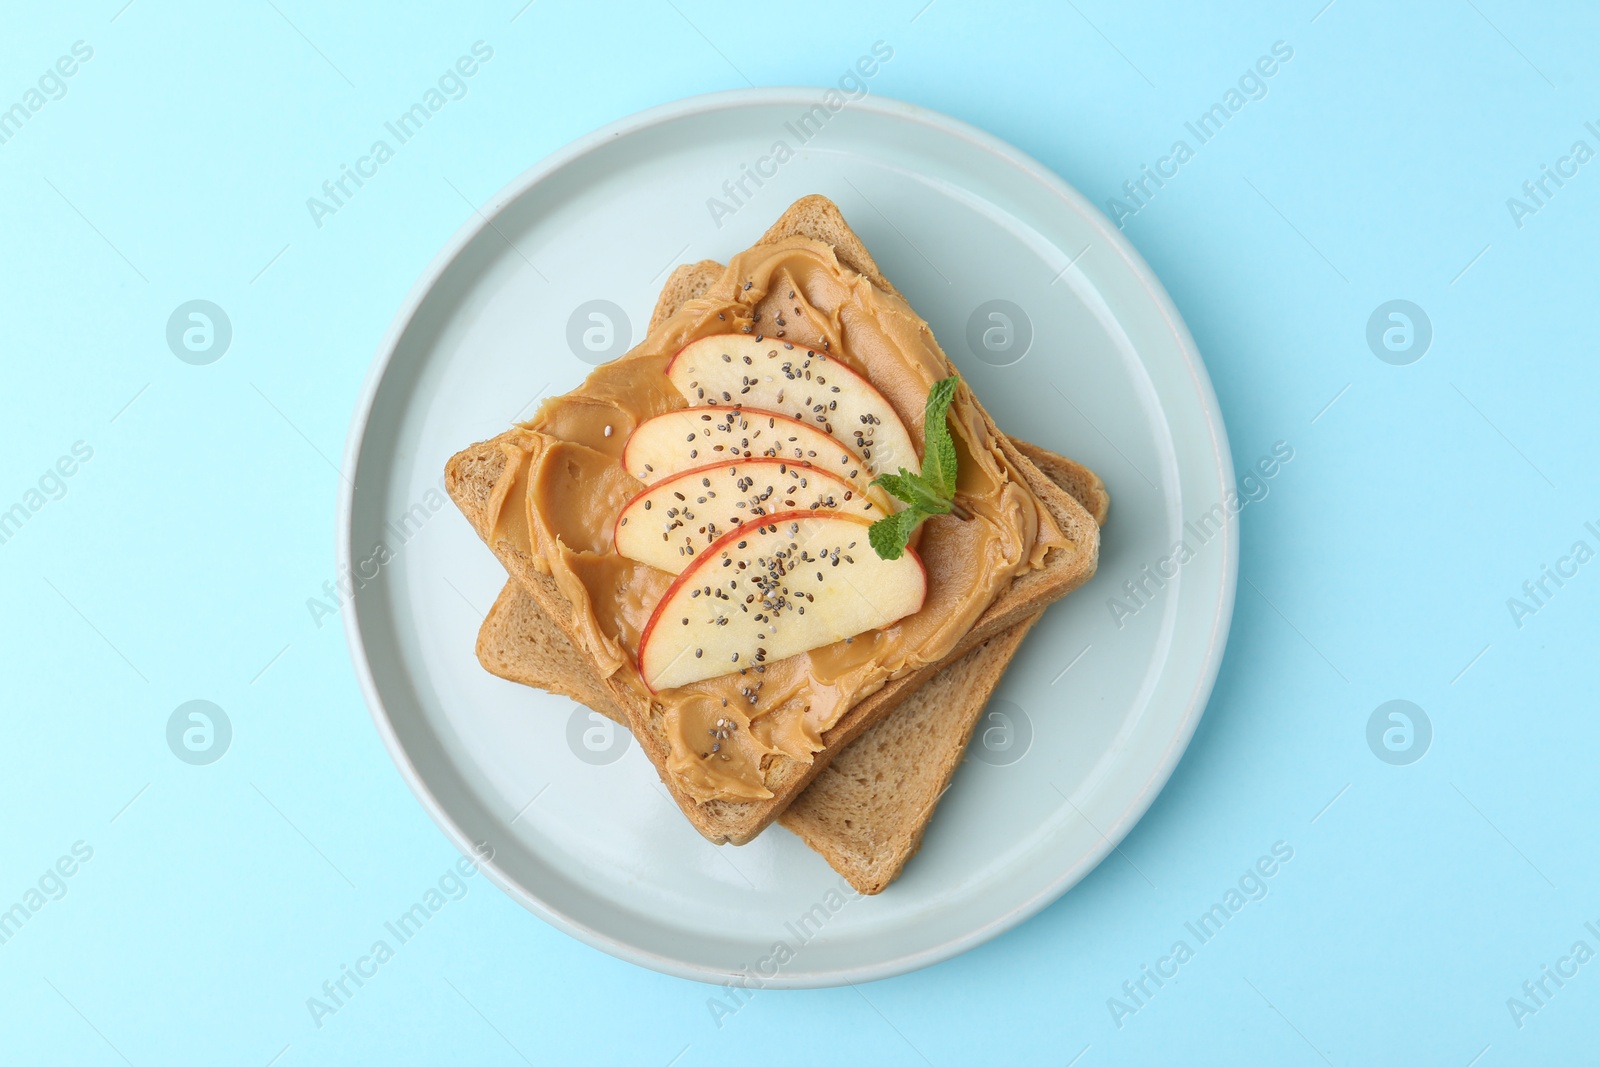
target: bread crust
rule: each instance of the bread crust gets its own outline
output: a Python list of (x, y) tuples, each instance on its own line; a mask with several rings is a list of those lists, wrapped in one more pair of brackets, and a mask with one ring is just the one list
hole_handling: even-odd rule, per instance
[[(993, 692), (1039, 613), (996, 636), (946, 667), (843, 750), (779, 816), (778, 823), (798, 836), (862, 894), (877, 894), (895, 880), (918, 850), (935, 809), (951, 781)], [(508, 581), (481, 626), (476, 651), (483, 667), (500, 678), (568, 696), (626, 727), (624, 714), (595, 680), (591, 661), (560, 632), (516, 581)], [(1100, 479), (1086, 467), (1033, 444), (1013, 439), (1016, 446), (1103, 524), (1110, 500)]]
[[(775, 820), (828, 765), (838, 753), (946, 667), (1010, 629), (1032, 619), (1048, 605), (1092, 577), (1098, 562), (1099, 526), (1092, 513), (1048, 477), (1024, 451), (1002, 433), (997, 437), (999, 448), (1052, 515), (1069, 544), (1051, 551), (1041, 567), (1018, 576), (992, 603), (969, 632), (944, 659), (892, 679), (851, 708), (822, 736), (823, 748), (807, 763), (776, 756), (766, 779), (771, 799), (698, 801), (682, 790), (665, 770), (668, 747), (665, 729), (650, 702), (594, 668), (595, 699), (616, 709), (655, 766), (666, 788), (697, 830), (714, 843), (746, 844)], [(508, 459), (500, 445), (512, 432), (457, 452), (446, 465), (446, 490), (480, 536), (571, 646), (580, 647), (575, 609), (527, 554), (507, 540), (491, 536), (488, 501)], [(834, 205), (824, 197), (809, 196), (793, 204), (758, 243), (765, 243), (802, 235), (831, 245), (839, 262), (898, 296)], [(677, 268), (669, 277), (651, 321), (652, 328), (684, 302), (702, 294), (722, 268), (710, 260)]]

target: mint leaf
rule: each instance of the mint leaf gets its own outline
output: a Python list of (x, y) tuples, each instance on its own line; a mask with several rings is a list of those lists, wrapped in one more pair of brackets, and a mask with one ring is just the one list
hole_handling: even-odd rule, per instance
[(948, 501), (954, 498), (957, 476), (957, 454), (948, 426), (947, 413), (959, 381), (957, 376), (953, 375), (933, 385), (925, 409), (924, 432), (925, 444), (922, 465), (922, 479), (940, 496)]
[(950, 505), (941, 491), (929, 484), (925, 478), (902, 467), (899, 474), (882, 474), (873, 480), (872, 485), (881, 485), (902, 502), (930, 514), (942, 514), (950, 511)]
[(942, 495), (947, 499), (953, 500), (956, 490), (958, 461), (954, 442), (947, 431), (942, 439), (934, 443), (934, 454), (938, 461), (938, 477)]
[(901, 466), (899, 474), (883, 473), (876, 478), (869, 484), (882, 487), (898, 500), (908, 504), (917, 502), (909, 481), (917, 476), (913, 474), (907, 469)]
[(910, 503), (915, 508), (927, 514), (943, 514), (951, 511), (951, 502), (946, 496), (920, 476), (912, 475), (908, 483), (914, 498)]
[(881, 559), (892, 560), (899, 559), (903, 554), (912, 533), (926, 515), (913, 506), (873, 523), (869, 529), (869, 542)]
[(949, 513), (954, 510), (964, 518), (969, 517), (955, 505), (958, 457), (946, 418), (959, 381), (956, 375), (935, 384), (931, 389), (925, 410), (925, 447), (920, 475), (902, 466), (897, 474), (881, 473), (871, 484), (882, 487), (908, 507), (871, 524), (868, 541), (880, 557), (887, 560), (900, 559), (916, 527), (929, 516)]

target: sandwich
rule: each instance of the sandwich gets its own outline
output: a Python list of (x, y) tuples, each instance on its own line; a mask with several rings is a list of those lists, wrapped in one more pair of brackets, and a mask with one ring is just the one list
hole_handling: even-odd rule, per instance
[(1094, 574), (1100, 540), (1095, 515), (998, 428), (830, 201), (814, 195), (794, 204), (759, 241), (708, 278), (715, 264), (676, 271), (645, 341), (565, 395), (547, 400), (529, 421), (452, 456), (445, 473), (449, 493), (553, 635), (559, 635), (586, 670), (570, 672), (569, 689), (626, 724), (691, 824), (713, 843), (746, 843), (783, 814), (851, 743), (888, 718), (928, 683), (976, 651), (977, 677), (997, 679), (1032, 619)]
[[(798, 836), (863, 895), (878, 894), (897, 878), (919, 849), (925, 831), (956, 770), (995, 687), (1040, 613), (987, 641), (943, 669), (836, 756), (778, 818), (778, 823)], [(591, 663), (565, 637), (517, 582), (509, 580), (481, 625), (476, 650), (481, 666), (500, 678), (570, 698), (626, 727), (623, 716), (594, 678)], [(1077, 463), (1017, 439), (1015, 445), (1104, 525), (1110, 499), (1097, 475)], [(672, 307), (657, 307), (657, 319), (671, 313)]]

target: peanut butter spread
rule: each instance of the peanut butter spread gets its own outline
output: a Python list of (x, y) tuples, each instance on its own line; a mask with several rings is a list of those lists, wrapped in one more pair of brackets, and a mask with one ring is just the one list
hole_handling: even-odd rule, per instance
[(525, 550), (574, 606), (580, 640), (603, 676), (654, 703), (669, 742), (667, 770), (697, 800), (770, 798), (764, 778), (776, 755), (807, 763), (822, 746), (822, 735), (854, 705), (897, 676), (945, 658), (1014, 577), (1042, 564), (1047, 551), (1068, 543), (1048, 511), (999, 449), (995, 427), (962, 384), (948, 415), (959, 458), (958, 498), (973, 517), (935, 516), (921, 526), (916, 547), (927, 572), (927, 595), (921, 610), (881, 629), (783, 660), (657, 693), (650, 693), (635, 666), (641, 633), (673, 575), (620, 556), (611, 545), (614, 522), (625, 503), (644, 487), (621, 466), (622, 449), (635, 425), (688, 404), (664, 372), (669, 359), (688, 342), (713, 334), (751, 333), (816, 349), (867, 377), (886, 399), (918, 442), (930, 386), (951, 373), (927, 326), (903, 301), (838, 263), (830, 246), (795, 236), (738, 254), (703, 298), (687, 302), (628, 354), (595, 370), (578, 389), (547, 401), (504, 445), (508, 462), (489, 503), (493, 534)]

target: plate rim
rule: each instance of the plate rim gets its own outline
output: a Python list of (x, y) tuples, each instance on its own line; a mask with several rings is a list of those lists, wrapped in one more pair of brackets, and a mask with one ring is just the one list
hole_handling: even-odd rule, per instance
[[(695, 95), (656, 105), (614, 120), (562, 146), (519, 173), (474, 210), (433, 257), (409, 289), (380, 340), (356, 400), (343, 451), (335, 526), (337, 563), (341, 572), (355, 561), (352, 539), (356, 474), (378, 394), (401, 341), (430, 292), (466, 246), (509, 204), (545, 179), (584, 156), (627, 135), (691, 116), (748, 107), (814, 103), (821, 86), (734, 89)], [(1214, 687), (1226, 646), (1237, 594), (1239, 535), (1237, 516), (1230, 515), (1224, 523), (1220, 583), (1202, 664), (1177, 727), (1143, 785), (1115, 821), (1099, 832), (1100, 842), (1022, 903), (956, 937), (871, 964), (763, 978), (763, 988), (821, 988), (886, 979), (946, 961), (1013, 929), (1051, 905), (1098, 866), (1138, 823), (1165, 787), (1191, 741)], [(1143, 257), (1089, 200), (1043, 163), (997, 136), (945, 113), (890, 97), (871, 94), (846, 106), (931, 128), (1001, 160), (1034, 181), (1089, 224), (1124, 263), (1161, 316), (1176, 343), (1200, 400), (1215, 470), (1224, 486), (1234, 485), (1234, 469), (1221, 408), (1198, 348), (1171, 298)], [(394, 726), (373, 673), (361, 627), (361, 604), (355, 599), (341, 617), (347, 650), (370, 716), (387, 753), (414, 796), (446, 837), (512, 899), (558, 930), (616, 958), (680, 978), (718, 985), (740, 973), (664, 955), (601, 931), (554, 908), (499, 868), (492, 856), (482, 861), (471, 838), (444, 808), (417, 769)]]

